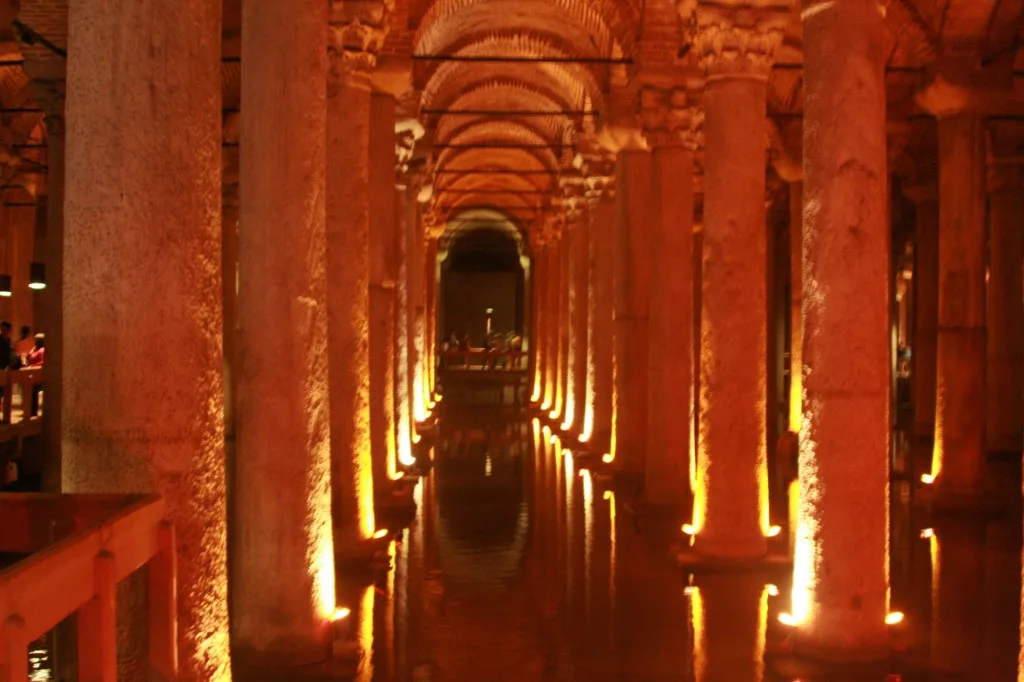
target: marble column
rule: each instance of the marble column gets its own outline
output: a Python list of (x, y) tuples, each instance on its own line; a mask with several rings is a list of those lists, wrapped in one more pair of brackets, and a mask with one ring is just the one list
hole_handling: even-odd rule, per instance
[[(239, 295), (238, 452), (233, 490), (236, 531), (231, 576), (234, 649), (245, 664), (287, 666), (321, 662), (330, 649), (330, 618), (334, 610), (334, 564), (331, 513), (331, 469), (327, 367), (326, 253), (324, 192), (326, 161), (326, 55), (322, 44), (327, 5), (308, 0), (305, 7), (246, 2), (243, 11), (239, 217), (246, 237), (238, 243)], [(267, 334), (268, 321), (297, 334)], [(301, 72), (311, 77), (296, 82), (290, 75)]]
[(985, 125), (982, 117), (972, 114), (955, 114), (939, 118), (939, 304), (934, 458), (932, 472), (937, 490), (936, 505), (973, 504), (984, 491), (986, 406), (985, 383), (986, 374), (985, 283), (986, 244)]
[[(648, 89), (644, 93), (645, 136), (652, 149), (652, 205), (651, 272), (649, 326), (647, 451), (645, 475), (644, 499), (651, 504), (680, 509), (690, 498), (690, 424), (692, 380), (693, 278), (693, 158), (691, 150), (684, 146), (683, 125), (689, 133), (689, 120), (683, 120), (694, 113), (686, 110), (686, 92)], [(681, 107), (674, 106), (671, 98), (682, 98)]]
[(544, 343), (547, 327), (546, 295), (548, 280), (548, 253), (540, 237), (535, 236), (539, 228), (535, 227), (531, 236), (531, 250), (534, 267), (534, 282), (532, 304), (534, 319), (532, 335), (530, 339), (530, 348), (531, 362), (534, 369), (531, 403), (537, 405), (542, 402), (544, 393), (544, 375), (546, 370), (547, 356)]
[(394, 375), (394, 392), (396, 439), (396, 463), (406, 467), (412, 464), (412, 429), (410, 395), (410, 295), (408, 283), (409, 265), (409, 246), (406, 233), (407, 209), (407, 180), (400, 177), (394, 193), (395, 213), (396, 271), (394, 328)]
[(395, 98), (389, 94), (373, 93), (371, 97), (370, 134), (370, 327), (369, 331), (371, 443), (375, 489), (379, 492), (387, 490), (397, 471), (395, 391), (395, 329), (397, 250), (397, 240), (395, 232), (394, 172), (395, 130)]
[(803, 180), (797, 180), (789, 184), (790, 275), (789, 288), (790, 332), (790, 383), (788, 421), (788, 430), (794, 434), (799, 434), (802, 424), (803, 372), (803, 282), (802, 259), (803, 233)]
[(989, 254), (990, 262), (987, 297), (987, 441), (989, 450), (1019, 453), (1022, 449), (1024, 409), (1024, 312), (1022, 308), (1022, 262), (1024, 258), (1024, 191), (1018, 165), (998, 164), (991, 168), (989, 174)]
[(588, 353), (587, 404), (590, 426), (586, 431), (593, 448), (600, 453), (609, 453), (612, 425), (613, 389), (613, 307), (607, 303), (613, 299), (614, 230), (615, 222), (614, 159), (607, 158), (588, 164), (588, 182), (589, 215), (591, 222), (590, 256), (591, 288), (588, 335)]
[(404, 208), (406, 215), (404, 226), (405, 232), (407, 265), (406, 270), (408, 293), (408, 373), (410, 421), (410, 436), (416, 438), (416, 423), (425, 418), (425, 411), (422, 397), (423, 385), (422, 359), (423, 355), (424, 311), (422, 278), (423, 254), (423, 235), (420, 220), (420, 206), (417, 195), (418, 184), (414, 183), (409, 187)]
[(614, 234), (613, 314), (614, 318), (614, 425), (612, 457), (621, 472), (643, 473), (647, 443), (648, 367), (648, 320), (650, 284), (652, 216), (651, 207), (651, 153), (637, 146), (621, 150), (618, 154), (616, 176), (618, 182)]
[(61, 491), (62, 444), (61, 437), (64, 351), (63, 300), (65, 141), (64, 97), (65, 93), (65, 64), (54, 61), (42, 63), (25, 63), (26, 74), (33, 78), (32, 89), (34, 98), (43, 110), (46, 129), (47, 161), (47, 191), (45, 256), (47, 287), (43, 292), (44, 322), (46, 337), (45, 400), (43, 416), (46, 449), (46, 458), (43, 471), (43, 491), (57, 493)]
[[(68, 51), (76, 56), (67, 62), (67, 125), (64, 252), (64, 390), (62, 490), (69, 493), (157, 493), (164, 498), (176, 534), (179, 681), (231, 679), (228, 627), (223, 411), (220, 289), (221, 3), (211, 0), (111, 0), (105, 3), (70, 3)], [(133, 660), (129, 667), (146, 669), (145, 660)], [(138, 671), (142, 674), (165, 674), (169, 671)]]
[(426, 367), (428, 379), (425, 386), (428, 406), (434, 403), (434, 395), (436, 391), (436, 377), (438, 342), (437, 298), (438, 294), (438, 228), (434, 228), (427, 236), (427, 246), (425, 254), (426, 318), (427, 323), (426, 350)]
[(569, 335), (569, 391), (562, 425), (576, 438), (580, 435), (583, 427), (587, 376), (587, 337), (590, 289), (589, 255), (590, 223), (584, 197), (575, 198), (574, 214), (571, 219), (572, 231), (571, 239), (568, 325)]
[(369, 322), (370, 250), (370, 71), (376, 60), (372, 52), (345, 49), (360, 34), (359, 27), (340, 21), (332, 21), (329, 34), (330, 68), (327, 91), (327, 131), (326, 228), (328, 331), (328, 367), (335, 553), (349, 557), (362, 556), (375, 530), (374, 503), (374, 476), (371, 451)]
[(570, 329), (572, 325), (570, 303), (570, 292), (572, 287), (571, 270), (573, 247), (568, 214), (565, 219), (560, 249), (558, 304), (559, 308), (558, 347), (558, 367), (556, 403), (552, 416), (556, 421), (555, 426), (556, 430), (566, 412), (570, 388)]
[(548, 358), (546, 365), (545, 390), (545, 399), (541, 409), (549, 412), (549, 417), (557, 416), (559, 395), (558, 391), (560, 372), (559, 354), (560, 348), (560, 327), (563, 323), (561, 316), (560, 296), (562, 285), (562, 255), (563, 245), (562, 226), (549, 228), (552, 232), (548, 249), (548, 278), (546, 307), (548, 322), (546, 336), (546, 351)]
[(890, 246), (884, 69), (886, 56), (881, 7), (865, 0), (820, 1), (805, 7), (803, 14), (806, 100), (804, 122), (804, 213), (803, 278), (808, 295), (804, 299), (804, 411), (800, 442), (799, 480), (800, 491), (790, 623), (795, 624), (794, 642), (799, 652), (839, 660), (858, 660), (889, 656), (885, 621), (888, 608), (888, 458), (890, 435)]
[(914, 322), (912, 356), (912, 368), (913, 433), (917, 437), (931, 439), (934, 433), (935, 423), (938, 321), (939, 221), (939, 207), (937, 186), (933, 184), (923, 184), (904, 188), (902, 193), (914, 202), (916, 211), (916, 225), (914, 282)]
[(722, 559), (747, 559), (765, 555), (768, 518), (767, 426), (767, 236), (765, 199), (766, 85), (774, 48), (782, 40), (782, 11), (762, 10), (748, 23), (717, 4), (698, 5), (698, 20), (706, 38), (699, 44), (707, 77), (705, 93), (705, 158), (701, 358), (699, 432), (693, 525), (696, 535), (694, 546), (701, 554)]

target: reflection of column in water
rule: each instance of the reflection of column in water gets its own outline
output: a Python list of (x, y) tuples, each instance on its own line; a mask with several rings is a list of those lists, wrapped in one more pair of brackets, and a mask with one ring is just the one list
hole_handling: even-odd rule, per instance
[(563, 511), (565, 522), (565, 540), (566, 556), (565, 565), (566, 587), (566, 599), (570, 609), (575, 603), (575, 585), (574, 574), (575, 552), (575, 525), (574, 521), (575, 495), (575, 469), (573, 455), (569, 450), (563, 450), (562, 454), (564, 473), (564, 479), (565, 501)]
[(762, 576), (710, 575), (700, 577), (697, 586), (691, 589), (690, 602), (693, 637), (693, 673), (696, 682), (762, 682), (764, 675), (763, 661), (766, 637), (768, 605), (768, 591)]
[(604, 494), (604, 498), (608, 503), (609, 527), (609, 574), (608, 585), (609, 607), (609, 646), (615, 646), (615, 629), (614, 625), (616, 614), (616, 588), (617, 532), (617, 504), (614, 491), (608, 490)]
[(1012, 680), (1016, 669), (1020, 644), (1018, 628), (1020, 613), (1020, 523), (1001, 521), (988, 524), (986, 535), (985, 584), (987, 589), (984, 621), (987, 627), (985, 638), (985, 649), (982, 656), (985, 666), (984, 680)]
[(356, 676), (356, 682), (372, 682), (374, 675), (373, 655), (374, 651), (374, 620), (375, 598), (375, 587), (371, 584), (365, 588), (361, 600), (358, 614), (357, 633), (357, 642), (362, 655), (362, 660)]
[(587, 624), (591, 623), (592, 597), (593, 523), (594, 525), (593, 510), (594, 501), (593, 496), (593, 484), (590, 470), (582, 470), (582, 483), (584, 526), (584, 555), (583, 560), (584, 564), (584, 617)]
[[(397, 570), (389, 570), (387, 574), (386, 601), (384, 606), (383, 633), (383, 641), (380, 645), (386, 653), (386, 668), (383, 678), (388, 679), (393, 679), (397, 677), (395, 665), (395, 657), (397, 641), (396, 636), (396, 576)], [(389, 544), (388, 550), (389, 564), (397, 569), (397, 543), (393, 539)]]
[(971, 520), (952, 520), (937, 526), (932, 541), (932, 628), (931, 659), (933, 668), (942, 671), (974, 671), (979, 665), (984, 639), (983, 602), (980, 598), (984, 585), (984, 524)]

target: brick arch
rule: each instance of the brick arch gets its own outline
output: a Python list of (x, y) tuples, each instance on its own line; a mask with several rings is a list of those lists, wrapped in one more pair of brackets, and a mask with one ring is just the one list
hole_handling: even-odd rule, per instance
[[(608, 81), (608, 67), (604, 65), (556, 63), (518, 64), (513, 69), (509, 65), (456, 62), (432, 62), (420, 74), (425, 84), (422, 101), (430, 102), (444, 90), (453, 87), (450, 83), (465, 79), (468, 74), (478, 73), (482, 66), (493, 72), (512, 73), (524, 80), (540, 83), (556, 82), (571, 93), (571, 98), (581, 100), (584, 95), (600, 106), (604, 99), (601, 84)], [(463, 37), (452, 46), (452, 53), (459, 56), (518, 55), (524, 57), (545, 57), (564, 58), (576, 56), (571, 46), (559, 35), (526, 35), (512, 28), (481, 37), (477, 35)]]
[(610, 56), (617, 45), (625, 54), (632, 54), (636, 38), (639, 11), (635, 0), (436, 0), (425, 14), (414, 39), (417, 51), (421, 53), (443, 53), (453, 42), (469, 33), (478, 33), (508, 28), (510, 17), (516, 17), (516, 28), (522, 33), (554, 33), (569, 37), (580, 50), (579, 54), (592, 54), (596, 50), (596, 56)]
[[(570, 103), (556, 93), (543, 91), (521, 82), (508, 81), (480, 84), (445, 102), (446, 108), (472, 110), (505, 110), (509, 112), (507, 117), (515, 120), (515, 110), (557, 110), (570, 107)], [(439, 115), (435, 129), (435, 142), (442, 142), (458, 129), (466, 127), (471, 123), (493, 120), (494, 116), (477, 116), (453, 114)], [(554, 141), (560, 139), (564, 127), (572, 123), (565, 116), (532, 117), (529, 124), (544, 135), (546, 139)]]

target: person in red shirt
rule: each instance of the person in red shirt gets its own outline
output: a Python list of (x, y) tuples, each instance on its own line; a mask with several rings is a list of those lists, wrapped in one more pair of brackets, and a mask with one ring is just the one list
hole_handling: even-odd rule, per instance
[(29, 367), (39, 367), (44, 364), (45, 350), (45, 339), (44, 334), (40, 333), (35, 335), (34, 340), (34, 348), (26, 355), (26, 365)]

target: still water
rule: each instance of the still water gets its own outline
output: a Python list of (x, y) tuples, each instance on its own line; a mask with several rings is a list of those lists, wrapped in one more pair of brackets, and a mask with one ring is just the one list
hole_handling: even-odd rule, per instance
[[(374, 652), (357, 677), (364, 681), (617, 682), (780, 682), (788, 679), (809, 682), (1014, 682), (1017, 678), (1021, 558), (1021, 517), (931, 522), (913, 508), (910, 482), (893, 482), (891, 575), (893, 607), (907, 614), (904, 623), (893, 627), (893, 647), (901, 652), (885, 670), (814, 671), (785, 661), (786, 630), (777, 615), (788, 608), (786, 574), (686, 575), (674, 565), (667, 548), (679, 540), (675, 524), (633, 515), (628, 494), (578, 468), (573, 458), (549, 432), (519, 414), (458, 406), (443, 416), (433, 454), (435, 467), (416, 489), (419, 514), (392, 548), (395, 570), (360, 594), (355, 623), (362, 644)], [(1019, 469), (995, 474), (1019, 481)]]

